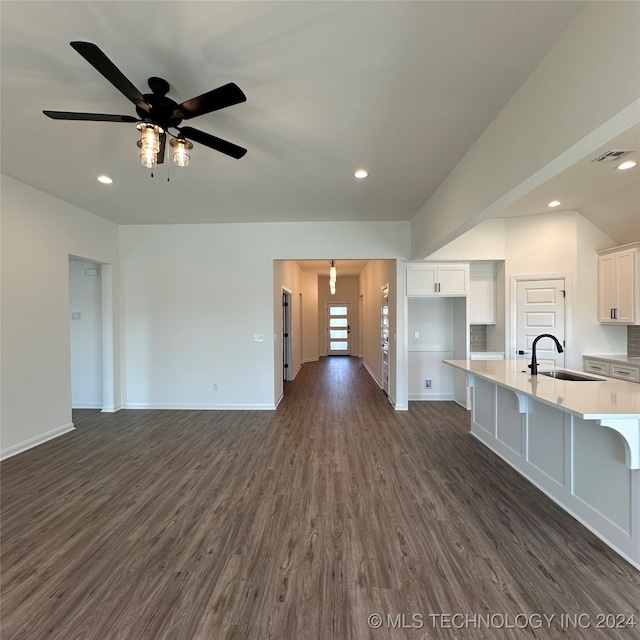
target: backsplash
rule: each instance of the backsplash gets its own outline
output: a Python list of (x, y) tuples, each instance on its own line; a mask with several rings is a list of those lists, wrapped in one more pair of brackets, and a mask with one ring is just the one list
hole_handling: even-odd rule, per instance
[(628, 325), (627, 328), (627, 356), (632, 357), (640, 357), (640, 325)]
[(470, 326), (470, 350), (473, 352), (478, 352), (487, 351), (487, 325), (474, 325), (476, 324)]

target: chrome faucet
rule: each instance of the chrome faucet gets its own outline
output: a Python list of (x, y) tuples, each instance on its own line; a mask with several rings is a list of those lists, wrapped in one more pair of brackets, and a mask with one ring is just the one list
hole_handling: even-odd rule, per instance
[(537, 367), (538, 365), (536, 358), (536, 350), (537, 342), (542, 338), (548, 337), (552, 339), (555, 343), (558, 353), (562, 353), (564, 349), (556, 337), (550, 334), (539, 334), (534, 340), (532, 346), (532, 357), (531, 364), (527, 367), (531, 369), (531, 375), (536, 376), (538, 373)]

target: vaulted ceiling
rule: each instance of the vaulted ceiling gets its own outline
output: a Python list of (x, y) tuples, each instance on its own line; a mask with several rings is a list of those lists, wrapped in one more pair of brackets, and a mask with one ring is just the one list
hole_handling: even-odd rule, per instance
[[(509, 100), (584, 6), (584, 2), (482, 2), (243, 2), (16, 2), (3, 0), (1, 29), (2, 171), (8, 175), (120, 224), (223, 222), (369, 220), (410, 220)], [(188, 168), (178, 168), (168, 162), (156, 169), (154, 179), (139, 162), (135, 124), (54, 121), (43, 116), (42, 109), (135, 115), (134, 106), (68, 45), (73, 39), (96, 43), (140, 91), (147, 93), (147, 77), (160, 75), (171, 83), (170, 97), (180, 102), (232, 81), (247, 94), (247, 102), (191, 120), (190, 125), (248, 148), (248, 154), (239, 161), (196, 144)], [(352, 174), (360, 166), (369, 170), (369, 178), (357, 181)], [(106, 187), (95, 180), (99, 174), (108, 174), (115, 182)]]

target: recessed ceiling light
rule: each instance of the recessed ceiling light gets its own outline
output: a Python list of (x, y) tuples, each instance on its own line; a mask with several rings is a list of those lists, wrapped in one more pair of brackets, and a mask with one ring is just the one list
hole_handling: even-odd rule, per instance
[(101, 175), (97, 177), (98, 181), (103, 184), (112, 184), (113, 180), (108, 176), (104, 175)]
[(368, 176), (368, 172), (364, 169), (359, 169), (353, 174), (355, 178), (362, 179), (366, 178)]
[(627, 170), (632, 168), (636, 166), (637, 162), (633, 160), (627, 160), (616, 166), (616, 169), (621, 170)]
[(557, 200), (552, 200), (546, 205), (551, 208), (556, 207), (562, 204), (561, 201)]

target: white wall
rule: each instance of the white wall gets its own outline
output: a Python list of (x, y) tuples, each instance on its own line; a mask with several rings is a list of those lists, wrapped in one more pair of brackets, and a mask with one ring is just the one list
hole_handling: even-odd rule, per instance
[[(273, 260), (324, 259), (328, 255), (357, 259), (406, 257), (409, 250), (409, 223), (374, 223), (297, 223), (129, 226), (120, 228), (124, 341), (124, 360), (127, 373), (124, 393), (127, 407), (272, 408), (279, 397), (282, 346), (281, 315), (281, 277)], [(253, 342), (253, 334), (265, 335), (264, 343)]]
[[(613, 240), (597, 229), (577, 212), (570, 211), (509, 219), (507, 227), (505, 268), (507, 289), (506, 298), (508, 308), (513, 312), (515, 301), (513, 294), (513, 278), (519, 275), (569, 274), (571, 288), (567, 300), (567, 345), (565, 363), (568, 368), (582, 369), (582, 354), (587, 353), (626, 353), (626, 327), (613, 327), (597, 323), (597, 307), (598, 287), (596, 251), (617, 245)], [(515, 349), (515, 337), (507, 324), (508, 352), (513, 353)]]
[(398, 409), (406, 409), (406, 386), (404, 361), (405, 337), (403, 329), (403, 318), (404, 296), (397, 293), (403, 291), (402, 269), (400, 260), (370, 260), (360, 274), (360, 292), (363, 302), (362, 333), (360, 337), (364, 364), (380, 387), (382, 383), (381, 320), (381, 311), (382, 303), (381, 288), (389, 283), (389, 398)]
[(71, 374), (72, 408), (102, 408), (103, 384), (102, 303), (101, 268), (99, 264), (71, 257), (69, 261), (69, 298)]
[(505, 260), (499, 263), (497, 299), (498, 307), (498, 323), (488, 331), (489, 347), (498, 350), (507, 349), (507, 358), (514, 357), (515, 343), (511, 330), (515, 301), (512, 294), (513, 278), (517, 276), (564, 274), (569, 276), (571, 289), (568, 301), (568, 334), (566, 367), (582, 369), (582, 355), (586, 353), (626, 353), (626, 327), (598, 324), (597, 317), (598, 281), (597, 276), (597, 250), (616, 246), (616, 242), (598, 229), (576, 211), (569, 211), (504, 219), (486, 220), (433, 254), (434, 258), (452, 260)]
[(303, 364), (307, 362), (317, 361), (319, 357), (317, 336), (318, 334), (318, 278), (317, 274), (302, 272), (300, 276), (300, 291), (303, 300), (302, 307), (303, 348), (302, 359)]
[[(112, 264), (117, 275), (118, 253), (117, 226), (90, 213), (3, 175), (1, 179), (2, 251), (1, 288), (2, 308), (1, 455), (6, 457), (72, 429), (70, 366), (69, 288), (69, 256), (74, 255), (98, 262)], [(119, 386), (118, 333), (118, 291), (116, 278), (112, 301), (116, 313), (111, 339), (116, 346), (113, 365), (116, 377), (113, 387), (117, 390)], [(115, 403), (120, 403), (116, 394)]]
[(640, 40), (637, 33), (640, 20), (640, 2), (591, 2), (569, 27), (533, 73), (414, 218), (412, 222), (412, 258), (417, 259), (426, 257), (478, 223), (499, 213), (508, 205), (567, 168), (639, 121)]

